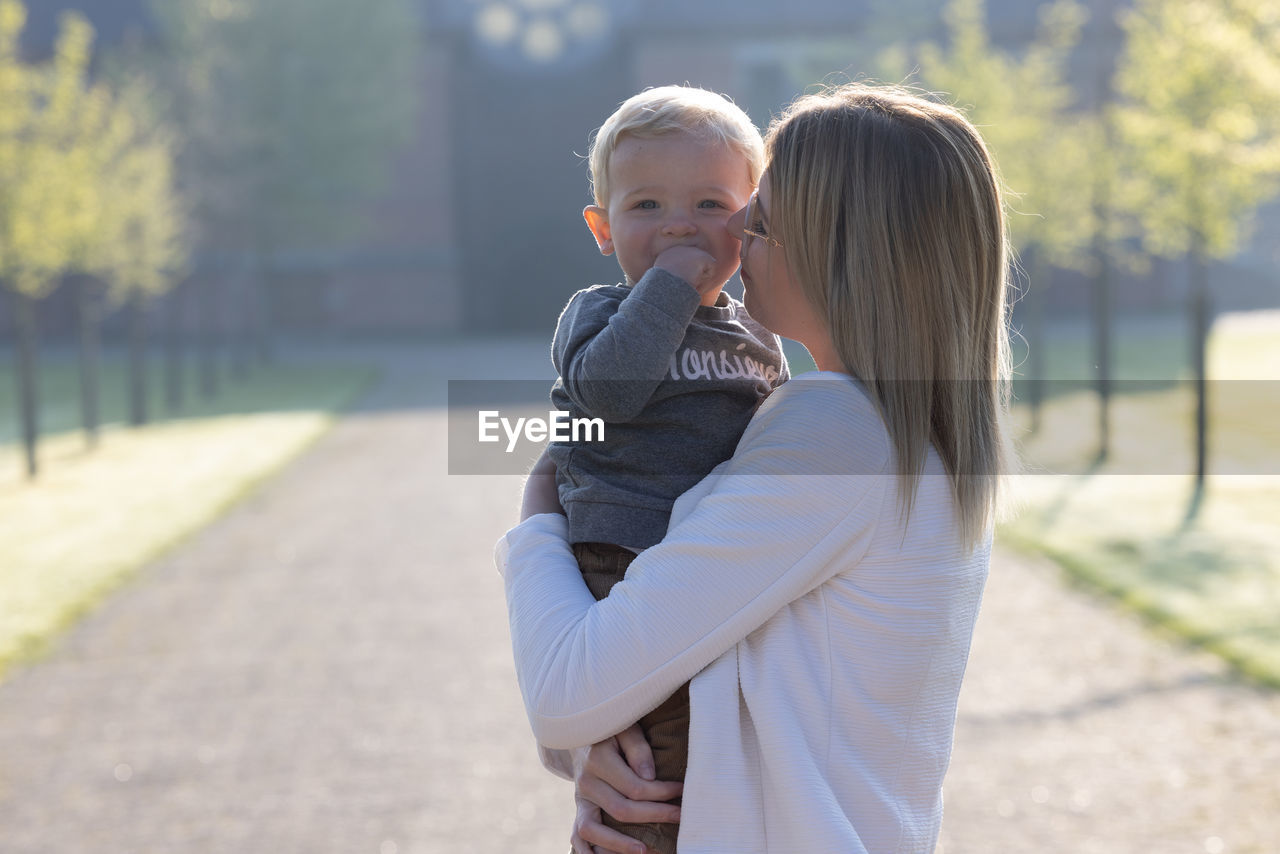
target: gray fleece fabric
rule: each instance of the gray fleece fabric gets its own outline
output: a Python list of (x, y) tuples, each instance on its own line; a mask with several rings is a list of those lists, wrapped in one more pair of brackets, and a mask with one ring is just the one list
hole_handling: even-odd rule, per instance
[(577, 292), (562, 311), (552, 344), (552, 359), (560, 376), (551, 390), (552, 405), (576, 418), (601, 418), (605, 423), (603, 441), (552, 442), (548, 453), (556, 465), (559, 496), (568, 516), (571, 541), (610, 543), (639, 550), (659, 542), (665, 534), (673, 501), (731, 454), (761, 399), (790, 376), (778, 337), (751, 318), (742, 303), (722, 293), (715, 306), (701, 306), (698, 293), (687, 281), (655, 267), (633, 286), (596, 286)]

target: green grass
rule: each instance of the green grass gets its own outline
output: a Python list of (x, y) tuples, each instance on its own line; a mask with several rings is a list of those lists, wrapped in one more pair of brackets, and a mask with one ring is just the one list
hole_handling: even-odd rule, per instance
[[(1135, 330), (1118, 329), (1117, 376), (1128, 379), (1157, 380), (1147, 392), (1129, 391), (1113, 400), (1111, 454), (1106, 462), (1097, 464), (1097, 402), (1092, 393), (1065, 385), (1045, 404), (1040, 431), (1030, 434), (1027, 407), (1015, 405), (1014, 418), (1029, 471), (1070, 474), (1029, 474), (1015, 478), (1016, 516), (1000, 528), (999, 540), (1023, 550), (1052, 556), (1072, 578), (1107, 594), (1156, 625), (1223, 657), (1242, 673), (1262, 684), (1280, 686), (1280, 509), (1280, 315), (1225, 316), (1216, 324), (1210, 344), (1209, 373), (1216, 380), (1254, 380), (1211, 385), (1209, 479), (1197, 514), (1188, 519), (1193, 497), (1193, 398), (1190, 385), (1171, 382), (1187, 377), (1187, 352), (1180, 322), (1138, 324)], [(1055, 379), (1089, 377), (1088, 338), (1079, 330), (1061, 330), (1045, 344), (1049, 375)]]
[[(67, 357), (53, 357), (41, 364), (41, 411), (40, 476), (33, 481), (25, 478), (21, 448), (16, 439), (12, 364), (0, 363), (0, 474), (0, 670), (45, 648), (50, 638), (147, 563), (205, 525), (314, 441), (376, 374), (371, 368), (279, 365), (258, 370), (246, 381), (225, 383), (216, 401), (189, 400), (181, 415), (140, 428), (123, 427), (124, 371), (119, 359), (108, 359), (104, 367), (103, 397), (104, 425), (97, 448), (90, 451), (76, 425), (79, 415), (74, 363)], [(156, 376), (151, 379), (152, 415), (165, 416)]]

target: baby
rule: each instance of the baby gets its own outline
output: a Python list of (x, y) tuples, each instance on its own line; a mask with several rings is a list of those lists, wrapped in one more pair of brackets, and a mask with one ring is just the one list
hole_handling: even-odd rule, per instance
[[(605, 422), (603, 441), (554, 442), (548, 447), (576, 558), (587, 586), (597, 599), (606, 597), (639, 552), (664, 538), (674, 500), (732, 454), (758, 403), (789, 375), (778, 338), (752, 319), (742, 304), (721, 291), (739, 265), (740, 240), (725, 226), (729, 217), (745, 206), (761, 175), (764, 157), (760, 134), (743, 111), (721, 96), (696, 88), (671, 86), (646, 90), (624, 102), (594, 135), (589, 162), (595, 202), (583, 214), (602, 254), (615, 254), (626, 283), (591, 287), (574, 294), (560, 316), (551, 351), (559, 376), (550, 394), (556, 409)], [(687, 762), (689, 702), (687, 684), (639, 722), (653, 749), (657, 779), (683, 781)], [(665, 854), (675, 853), (676, 824), (628, 825), (604, 816), (605, 823)]]

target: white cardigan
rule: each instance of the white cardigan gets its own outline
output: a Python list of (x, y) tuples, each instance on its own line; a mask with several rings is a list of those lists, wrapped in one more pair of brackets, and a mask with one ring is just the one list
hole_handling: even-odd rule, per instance
[(690, 749), (679, 838), (681, 854), (933, 852), (941, 821), (941, 786), (950, 756), (957, 698), (989, 562), (990, 541), (969, 554), (961, 546), (948, 479), (931, 449), (909, 520), (901, 516), (890, 441), (874, 406), (860, 385), (845, 375), (816, 372), (793, 378), (765, 400), (731, 458), (677, 500), (666, 539), (639, 556), (610, 596), (596, 604), (583, 583), (568, 544), (565, 518), (550, 514), (532, 517), (499, 540), (494, 557), (505, 577), (516, 669), (534, 735), (549, 749), (591, 744), (627, 727), (692, 677)]

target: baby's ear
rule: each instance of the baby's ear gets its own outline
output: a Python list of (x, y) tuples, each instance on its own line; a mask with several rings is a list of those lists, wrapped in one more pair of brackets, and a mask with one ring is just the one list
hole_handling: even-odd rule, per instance
[(596, 205), (590, 205), (583, 209), (583, 216), (596, 241), (602, 255), (613, 255), (614, 249), (608, 217), (607, 209)]

